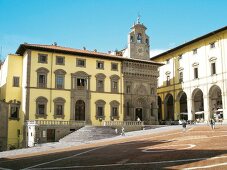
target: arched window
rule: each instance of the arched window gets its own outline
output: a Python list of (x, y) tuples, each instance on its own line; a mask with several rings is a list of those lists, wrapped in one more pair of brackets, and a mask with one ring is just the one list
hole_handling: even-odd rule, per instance
[(42, 67), (36, 70), (37, 74), (37, 87), (42, 88), (46, 88), (47, 86), (47, 75), (49, 72), (50, 71), (46, 68)]
[(47, 104), (48, 100), (44, 97), (40, 96), (42, 97), (38, 97), (36, 100), (36, 118), (41, 117), (42, 117), (46, 118), (47, 116)]
[(146, 44), (149, 45), (149, 39), (146, 39)]
[(118, 88), (119, 84), (118, 86), (119, 82), (118, 84), (120, 77), (117, 75), (112, 75), (111, 77), (110, 75), (111, 83), (111, 92), (116, 93), (118, 93), (118, 90), (119, 86)]
[(96, 106), (96, 119), (100, 119), (104, 120), (105, 118), (105, 106), (106, 102), (103, 100), (99, 100), (95, 102)]
[(95, 78), (96, 76), (96, 91), (100, 92), (104, 92), (104, 88), (105, 80), (106, 76), (104, 74), (100, 73), (98, 74), (96, 74)]
[(134, 42), (134, 37), (132, 36), (130, 36), (130, 42)]
[(143, 34), (139, 33), (137, 35), (137, 43), (142, 43), (142, 35)]
[(110, 114), (111, 120), (115, 119), (119, 119), (119, 107), (120, 103), (118, 101), (114, 100), (115, 101), (111, 101), (110, 104), (111, 112), (110, 110), (111, 116)]
[(64, 89), (64, 81), (66, 72), (64, 70), (60, 69), (59, 69), (54, 72), (55, 74), (55, 88), (60, 89)]
[(59, 97), (57, 98), (56, 98), (53, 100), (54, 104), (54, 116), (55, 118), (59, 117), (64, 118), (64, 106), (65, 102), (66, 102), (64, 98)]

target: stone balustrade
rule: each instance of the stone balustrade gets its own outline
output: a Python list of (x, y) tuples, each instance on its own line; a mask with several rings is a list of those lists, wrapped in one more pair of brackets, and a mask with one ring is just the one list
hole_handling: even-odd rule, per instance
[(30, 125), (49, 125), (47, 126), (52, 125), (56, 125), (54, 126), (62, 125), (77, 126), (85, 126), (86, 122), (84, 121), (68, 121), (52, 120), (34, 120), (30, 121), (27, 121), (27, 124)]
[(106, 126), (143, 126), (144, 124), (144, 122), (142, 121), (104, 121), (103, 125)]

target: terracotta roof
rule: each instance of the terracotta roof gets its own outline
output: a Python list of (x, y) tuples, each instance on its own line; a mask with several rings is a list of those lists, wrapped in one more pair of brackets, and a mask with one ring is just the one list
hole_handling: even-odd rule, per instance
[(164, 64), (148, 60), (143, 60), (127, 58), (120, 56), (110, 54), (106, 53), (92, 51), (86, 50), (77, 49), (66, 47), (59, 46), (55, 45), (49, 45), (35, 44), (31, 44), (23, 43), (25, 44), (20, 44), (16, 52), (16, 54), (23, 55), (26, 50), (28, 49), (32, 50), (36, 50), (50, 52), (66, 54), (70, 54), (83, 56), (90, 57), (101, 58), (115, 60), (124, 60), (141, 62), (146, 63), (150, 63), (158, 65), (162, 65)]
[(205, 38), (209, 37), (222, 31), (223, 31), (227, 30), (227, 26), (226, 26), (224, 27), (223, 27), (219, 29), (216, 30), (204, 35), (194, 39), (190, 41), (180, 45), (176, 47), (164, 52), (153, 57), (150, 59), (152, 60), (162, 56), (168, 54), (184, 47), (188, 45), (192, 44), (201, 40)]

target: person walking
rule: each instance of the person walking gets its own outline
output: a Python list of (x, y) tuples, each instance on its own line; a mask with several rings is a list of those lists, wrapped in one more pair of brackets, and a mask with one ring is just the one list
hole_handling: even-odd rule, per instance
[(182, 122), (183, 131), (185, 132), (186, 130), (186, 126), (187, 124), (185, 120)]
[(215, 128), (215, 122), (213, 118), (210, 120), (210, 124), (213, 131)]
[(125, 136), (125, 130), (123, 126), (121, 130), (121, 135), (124, 136)]

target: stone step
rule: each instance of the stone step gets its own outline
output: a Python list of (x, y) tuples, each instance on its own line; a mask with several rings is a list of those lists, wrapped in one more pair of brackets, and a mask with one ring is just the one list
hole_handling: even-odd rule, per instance
[(96, 126), (86, 126), (66, 136), (59, 141), (62, 142), (85, 142), (89, 141), (102, 139), (107, 138), (108, 138), (116, 136), (115, 129), (111, 128), (112, 127)]

